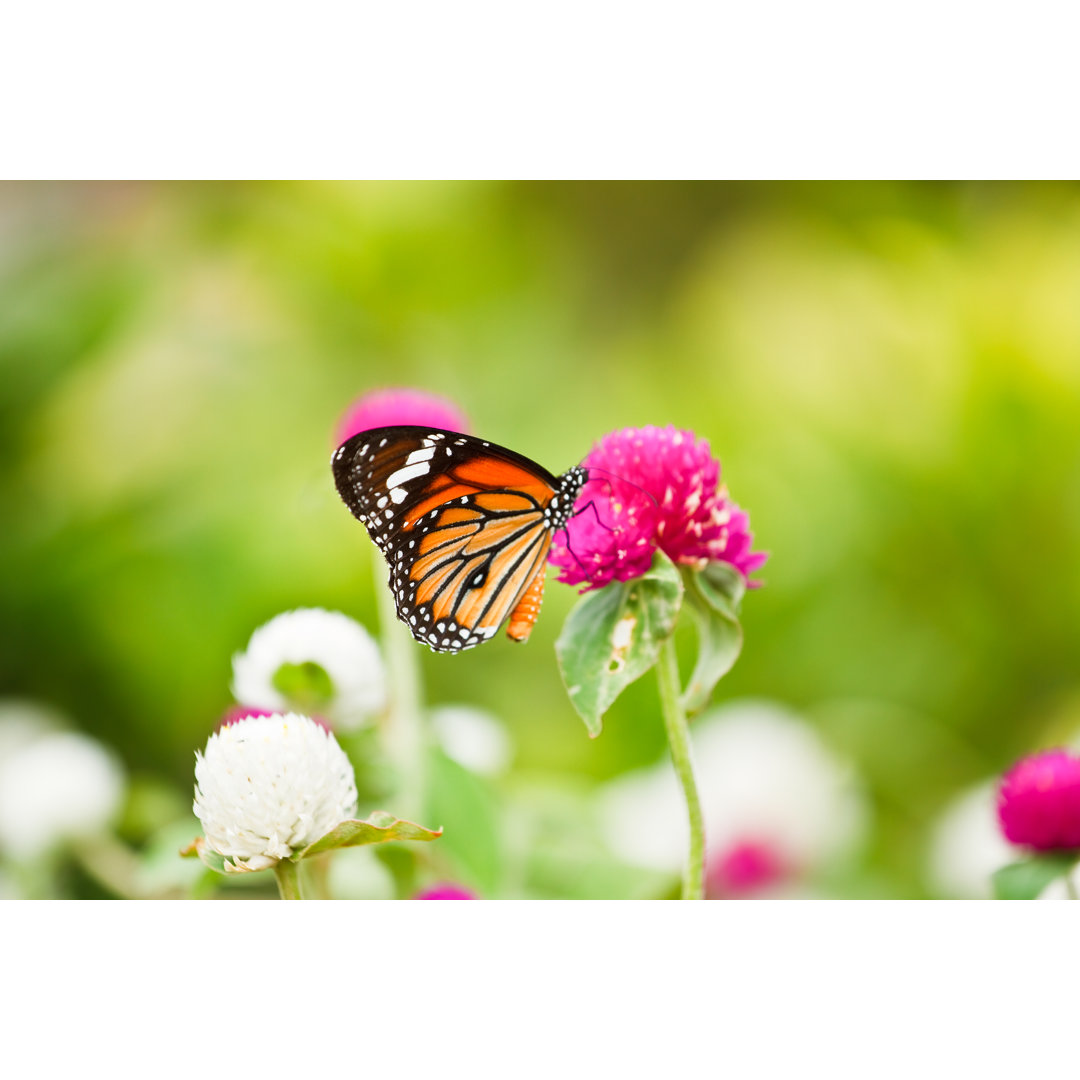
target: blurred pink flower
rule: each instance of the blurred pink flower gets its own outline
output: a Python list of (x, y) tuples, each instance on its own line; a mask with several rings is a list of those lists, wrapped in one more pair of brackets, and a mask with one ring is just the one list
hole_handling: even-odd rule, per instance
[[(215, 728), (215, 732), (219, 732), (223, 728), (248, 718), (268, 717), (276, 714), (273, 710), (236, 705), (229, 708), (218, 722)], [(326, 719), (318, 716), (308, 716), (312, 721), (328, 732), (333, 731)]]
[(423, 890), (415, 895), (413, 899), (422, 900), (473, 900), (478, 898), (471, 891), (453, 883), (440, 883)]
[(772, 843), (747, 839), (735, 843), (715, 855), (709, 855), (706, 867), (706, 892), (711, 899), (748, 897), (762, 892), (785, 881), (790, 875), (791, 867)]
[(470, 425), (463, 412), (449, 400), (440, 396), (406, 388), (391, 388), (368, 393), (354, 401), (340, 420), (335, 430), (335, 446), (339, 446), (358, 432), (378, 427), (401, 425), (414, 425), (459, 432), (468, 433)]
[(1048, 750), (1022, 759), (1005, 774), (1000, 785), (997, 802), (998, 818), (1005, 836), (1011, 843), (1039, 850), (1068, 849), (1080, 848), (1080, 759), (1064, 750)]
[(645, 574), (658, 547), (674, 561), (703, 569), (710, 560), (728, 562), (746, 578), (766, 561), (768, 554), (752, 551), (748, 515), (728, 498), (726, 488), (719, 486), (720, 463), (711, 456), (708, 442), (687, 431), (649, 426), (640, 429), (628, 428), (603, 436), (583, 462), (591, 476), (578, 498), (575, 515), (553, 541), (549, 560), (561, 569), (559, 580), (569, 585), (587, 583), (586, 591)]

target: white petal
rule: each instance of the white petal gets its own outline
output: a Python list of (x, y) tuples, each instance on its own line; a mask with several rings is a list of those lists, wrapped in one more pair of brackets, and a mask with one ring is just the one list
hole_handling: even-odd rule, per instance
[(326, 834), (339, 823), (355, 815), (357, 795), (352, 766), (333, 735), (307, 717), (296, 714), (277, 714), (267, 717), (252, 717), (226, 727), (210, 737), (204, 754), (197, 754), (194, 812), (201, 820), (208, 846), (243, 868), (260, 869), (288, 856)]

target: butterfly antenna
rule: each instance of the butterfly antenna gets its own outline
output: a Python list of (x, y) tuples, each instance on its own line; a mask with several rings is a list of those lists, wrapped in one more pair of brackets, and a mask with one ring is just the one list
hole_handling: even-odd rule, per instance
[[(644, 494), (659, 508), (659, 503), (655, 497), (643, 487), (618, 475), (607, 470), (592, 466), (585, 466), (586, 470), (590, 475), (590, 480), (592, 472), (603, 472), (619, 481), (640, 491)], [(607, 483), (612, 494), (614, 493), (609, 479)]]

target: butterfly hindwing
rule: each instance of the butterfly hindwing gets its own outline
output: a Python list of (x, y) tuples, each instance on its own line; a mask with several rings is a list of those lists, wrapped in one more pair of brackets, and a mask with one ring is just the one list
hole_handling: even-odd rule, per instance
[(336, 451), (332, 463), (337, 489), (353, 514), (362, 521), (389, 564), (389, 581), (399, 616), (417, 639), (437, 651), (460, 651), (489, 639), (511, 614), (511, 636), (520, 641), (527, 637), (538, 610), (547, 555), (553, 533), (565, 523), (585, 476), (580, 468), (558, 477), (515, 452), (460, 433), (405, 426), (375, 429), (355, 435)]

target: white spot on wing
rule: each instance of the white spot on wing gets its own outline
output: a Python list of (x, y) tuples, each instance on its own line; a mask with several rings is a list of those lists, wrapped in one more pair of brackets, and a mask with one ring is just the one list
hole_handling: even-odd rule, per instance
[[(428, 464), (420, 462), (415, 464), (408, 465), (395, 471), (387, 477), (386, 484), (388, 488), (397, 487), (417, 477), (425, 475), (431, 469)], [(418, 453), (423, 451), (417, 451), (410, 455), (409, 462)]]

